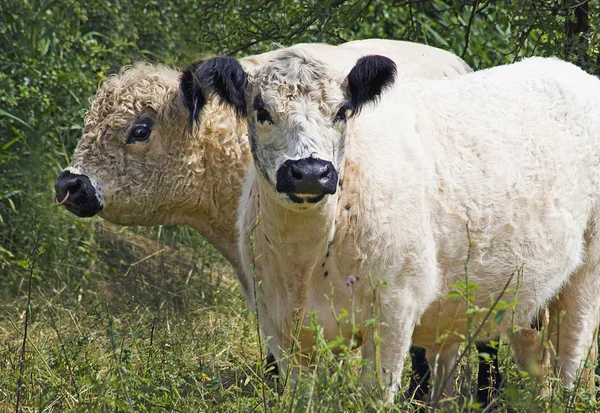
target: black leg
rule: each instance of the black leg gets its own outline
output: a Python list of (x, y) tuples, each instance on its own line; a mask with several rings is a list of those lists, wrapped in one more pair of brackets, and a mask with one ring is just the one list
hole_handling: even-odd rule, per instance
[(276, 362), (275, 358), (269, 349), (267, 353), (266, 364), (266, 376), (271, 377), (275, 376), (279, 376), (279, 370), (278, 365)]
[(487, 353), (490, 357), (489, 362), (480, 357), (478, 372), (478, 387), (477, 400), (485, 406), (489, 405), (497, 395), (502, 378), (499, 371), (498, 358), (498, 352), (497, 348), (489, 344), (489, 342), (477, 342), (476, 345), (478, 353)]
[(412, 362), (412, 372), (410, 380), (408, 398), (412, 397), (416, 400), (424, 402), (429, 391), (429, 384), (430, 372), (428, 363), (426, 357), (426, 349), (419, 347), (411, 347), (410, 351)]

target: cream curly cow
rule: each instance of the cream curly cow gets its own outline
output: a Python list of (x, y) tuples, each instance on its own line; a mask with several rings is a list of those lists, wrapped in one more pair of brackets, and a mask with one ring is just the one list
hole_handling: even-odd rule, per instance
[[(472, 305), (488, 307), (491, 297), (518, 301), (513, 317), (495, 321), (475, 318), (473, 324), (483, 323), (482, 333), (511, 332), (511, 321), (524, 326), (560, 292), (559, 306), (566, 310), (558, 336), (558, 367), (564, 383), (569, 387), (593, 343), (600, 305), (598, 264), (600, 256), (596, 224), (600, 211), (600, 80), (567, 63), (554, 59), (535, 59), (444, 80), (398, 81), (389, 94), (381, 93), (394, 82), (396, 65), (384, 56), (361, 57), (347, 77), (304, 51), (282, 51), (248, 76), (233, 58), (213, 58), (197, 73), (201, 83), (247, 118), (253, 162), (246, 178), (239, 211), (240, 251), (247, 282), (257, 277), (259, 321), (277, 358), (285, 365), (285, 354), (297, 339), (300, 352), (311, 353), (313, 334), (293, 327), (297, 320), (306, 323), (310, 312), (317, 313), (326, 340), (333, 340), (341, 329), (347, 344), (357, 340), (369, 365), (362, 377), (368, 388), (378, 374), (383, 375), (388, 402), (400, 384), (404, 358), (412, 341), (434, 352), (449, 351), (468, 330), (464, 301), (445, 298), (446, 291), (465, 278), (465, 261), (469, 256), (469, 279), (486, 293), (476, 295)], [(337, 312), (354, 306), (362, 310), (356, 315), (361, 331), (337, 322), (326, 293)], [(381, 371), (373, 370), (376, 360), (373, 334), (380, 334)], [(377, 328), (367, 324), (374, 302), (378, 316)], [(440, 329), (456, 332), (439, 343)], [(368, 103), (381, 101), (373, 111)]]

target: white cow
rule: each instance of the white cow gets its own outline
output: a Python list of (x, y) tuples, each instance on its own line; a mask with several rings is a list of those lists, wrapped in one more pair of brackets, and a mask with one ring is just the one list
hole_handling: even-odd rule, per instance
[[(465, 261), (469, 253), (468, 278), (482, 288), (471, 304), (484, 307), (500, 295), (508, 302), (518, 297), (515, 312), (497, 325), (487, 322), (481, 333), (510, 332), (512, 321), (525, 326), (560, 291), (559, 305), (566, 311), (559, 333), (558, 364), (565, 385), (572, 385), (578, 367), (592, 346), (600, 302), (599, 249), (595, 234), (600, 202), (600, 81), (570, 64), (553, 59), (535, 59), (450, 79), (398, 82), (373, 111), (364, 106), (380, 98), (384, 89), (395, 81), (395, 63), (381, 56), (361, 58), (346, 77), (304, 51), (282, 51), (249, 76), (232, 58), (214, 58), (198, 71), (199, 82), (247, 117), (253, 164), (249, 169), (239, 210), (240, 252), (248, 283), (258, 286), (256, 300), (261, 326), (281, 363), (296, 338), (301, 352), (310, 353), (313, 344), (311, 332), (293, 328), (297, 320), (308, 323), (308, 312), (317, 312), (326, 339), (333, 340), (341, 332), (348, 343), (356, 339), (371, 367), (362, 373), (367, 386), (382, 373), (388, 402), (400, 383), (404, 359), (414, 334), (414, 343), (436, 351), (449, 351), (467, 330), (464, 301), (443, 298), (452, 285), (465, 279)], [(350, 325), (337, 323), (326, 295), (330, 296), (336, 312), (355, 306), (361, 330), (355, 335)], [(381, 371), (372, 370), (380, 337)], [(458, 332), (439, 343), (439, 333), (447, 330)], [(368, 326), (373, 303), (379, 323)], [(359, 274), (362, 280), (347, 286)]]

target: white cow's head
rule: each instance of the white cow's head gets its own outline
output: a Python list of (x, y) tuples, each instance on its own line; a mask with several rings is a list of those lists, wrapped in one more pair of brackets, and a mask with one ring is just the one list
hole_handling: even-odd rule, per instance
[(212, 58), (197, 68), (196, 78), (205, 93), (214, 93), (236, 110), (238, 114), (247, 116), (250, 145), (257, 171), (282, 204), (289, 208), (303, 207), (320, 203), (327, 195), (336, 193), (339, 177), (343, 169), (347, 132), (347, 119), (359, 112), (362, 106), (376, 100), (385, 88), (393, 83), (397, 71), (394, 62), (385, 57), (373, 55), (360, 58), (346, 78), (305, 52), (293, 50), (282, 52), (262, 66), (251, 75), (247, 74), (235, 59), (224, 57)]

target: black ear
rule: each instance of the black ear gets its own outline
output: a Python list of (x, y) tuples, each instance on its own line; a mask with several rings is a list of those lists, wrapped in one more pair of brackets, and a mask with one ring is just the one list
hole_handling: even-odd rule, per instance
[(202, 109), (206, 102), (206, 99), (202, 92), (199, 82), (197, 81), (196, 72), (200, 66), (204, 63), (204, 61), (200, 61), (193, 64), (185, 70), (182, 74), (180, 82), (180, 91), (183, 102), (189, 113), (189, 122), (191, 127), (192, 122), (199, 123), (199, 119)]
[(190, 122), (198, 122), (200, 113), (207, 100), (205, 95), (216, 94), (226, 103), (232, 106), (238, 115), (246, 115), (246, 107), (244, 93), (247, 83), (247, 75), (237, 60), (230, 57), (216, 57), (195, 64), (182, 73), (180, 88), (184, 103), (189, 110)]
[(359, 59), (347, 77), (347, 82), (350, 94), (350, 101), (352, 114), (358, 114), (364, 105), (376, 101), (380, 96), (383, 91), (394, 83), (397, 71), (395, 63), (390, 59), (386, 57), (378, 55), (369, 55)]

